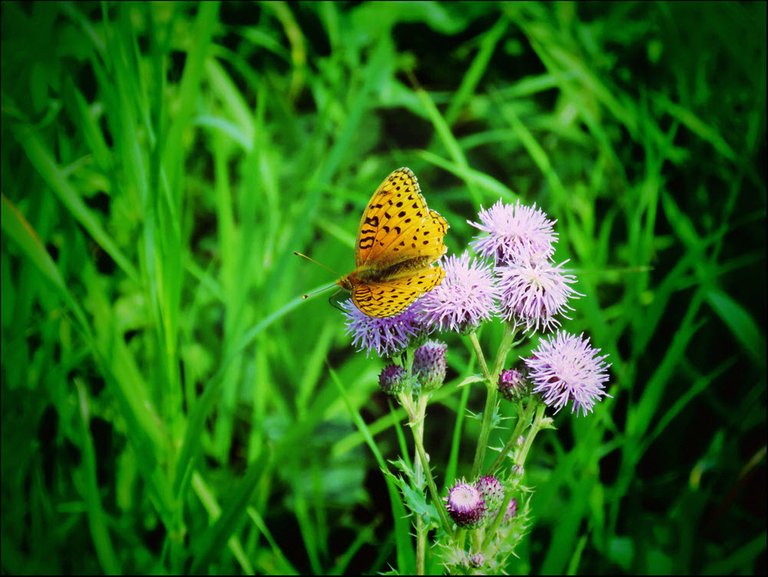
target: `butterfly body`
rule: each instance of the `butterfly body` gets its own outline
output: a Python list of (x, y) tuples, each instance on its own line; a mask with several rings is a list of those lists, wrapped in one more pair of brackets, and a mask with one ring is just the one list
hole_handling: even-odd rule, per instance
[(442, 268), (432, 265), (447, 250), (443, 240), (449, 226), (446, 220), (437, 212), (428, 208), (415, 176), (410, 169), (403, 167), (392, 172), (377, 189), (368, 204), (361, 219), (355, 246), (355, 270), (337, 281), (339, 286), (352, 292), (352, 300), (359, 310), (372, 317), (387, 317), (396, 315), (408, 308), (421, 295), (431, 290), (441, 282), (445, 274)]
[(429, 266), (432, 262), (429, 257), (416, 257), (384, 267), (363, 266), (338, 280), (338, 284), (347, 290), (352, 290), (354, 286), (360, 283), (372, 283), (398, 279), (413, 276), (414, 271), (417, 271)]

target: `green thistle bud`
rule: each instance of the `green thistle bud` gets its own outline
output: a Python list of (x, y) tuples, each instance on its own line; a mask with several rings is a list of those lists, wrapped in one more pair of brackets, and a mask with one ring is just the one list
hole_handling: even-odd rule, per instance
[(475, 483), (475, 486), (482, 496), (486, 504), (487, 508), (490, 512), (495, 512), (501, 505), (504, 495), (504, 488), (499, 480), (495, 477), (491, 475), (483, 476)]
[(407, 374), (404, 368), (396, 365), (386, 365), (379, 375), (379, 385), (381, 390), (385, 393), (392, 396), (396, 396), (405, 390), (407, 382)]
[(425, 343), (414, 352), (413, 372), (421, 382), (424, 390), (427, 391), (437, 389), (443, 384), (446, 373), (446, 355), (447, 345), (444, 343), (430, 340)]

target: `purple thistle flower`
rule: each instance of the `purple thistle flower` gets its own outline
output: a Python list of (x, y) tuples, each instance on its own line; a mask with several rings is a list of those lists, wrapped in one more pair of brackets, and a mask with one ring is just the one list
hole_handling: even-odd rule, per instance
[(565, 310), (573, 310), (567, 302), (571, 297), (582, 296), (569, 285), (576, 282), (575, 276), (565, 273), (562, 268), (567, 261), (556, 266), (544, 258), (535, 259), (527, 259), (496, 268), (499, 279), (500, 299), (502, 316), (508, 320), (513, 320), (523, 323), (528, 331), (535, 330), (547, 330), (558, 327), (560, 322), (554, 317), (559, 314), (565, 315)]
[(456, 524), (462, 527), (476, 527), (482, 520), (486, 511), (486, 505), (481, 494), (475, 486), (459, 481), (449, 491), (446, 501), (446, 508), (450, 516)]
[(435, 326), (442, 330), (464, 332), (473, 329), (482, 322), (490, 318), (496, 311), (495, 299), (499, 297), (491, 268), (474, 260), (465, 252), (459, 257), (452, 255), (446, 258), (442, 263), (446, 273), (445, 277), (440, 285), (424, 295), (420, 302), (423, 322), (429, 326)]
[(415, 337), (425, 333), (424, 326), (419, 322), (417, 305), (412, 306), (399, 315), (383, 318), (370, 317), (358, 309), (350, 299), (341, 303), (346, 319), (346, 330), (352, 337), (352, 344), (359, 351), (365, 350), (368, 357), (373, 350), (381, 357), (389, 357), (404, 350)]
[(537, 349), (533, 351), (532, 356), (524, 360), (529, 369), (529, 377), (534, 384), (533, 392), (541, 394), (544, 402), (558, 411), (566, 405), (568, 401), (572, 401), (572, 412), (586, 414), (592, 411), (595, 402), (604, 396), (611, 397), (604, 390), (604, 385), (609, 379), (607, 368), (611, 365), (605, 363), (606, 355), (598, 356), (600, 350), (593, 348), (583, 334), (578, 337), (559, 330), (555, 336), (542, 340)]
[(407, 372), (403, 367), (391, 364), (383, 368), (379, 376), (379, 385), (381, 390), (388, 395), (395, 396), (406, 389)]
[(479, 478), (475, 485), (475, 486), (482, 496), (489, 511), (496, 511), (500, 506), (504, 497), (504, 488), (500, 481), (493, 475), (486, 475)]
[(529, 208), (518, 201), (515, 205), (505, 204), (500, 200), (489, 209), (481, 209), (478, 215), (481, 223), (466, 222), (489, 235), (476, 237), (470, 244), (480, 255), (492, 259), (497, 266), (538, 256), (547, 259), (554, 255), (554, 245), (557, 241), (557, 235), (554, 231), (554, 225), (556, 221), (549, 219), (545, 213), (534, 205)]
[(528, 382), (522, 372), (516, 369), (506, 369), (501, 371), (497, 385), (500, 394), (507, 400), (515, 402), (520, 400), (526, 396), (529, 392)]
[(446, 374), (446, 356), (447, 344), (437, 341), (429, 340), (414, 351), (413, 373), (419, 378), (425, 390), (432, 390), (438, 388), (443, 384)]

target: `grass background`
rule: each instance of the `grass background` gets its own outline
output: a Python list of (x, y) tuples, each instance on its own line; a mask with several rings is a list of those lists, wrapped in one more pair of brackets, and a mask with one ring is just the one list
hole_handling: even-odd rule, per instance
[[(300, 295), (335, 279), (328, 272), (291, 255), (299, 249), (342, 273), (351, 269), (356, 223), (371, 193), (392, 169), (405, 165), (415, 170), (430, 205), (447, 218), (449, 252), (463, 252), (473, 232), (465, 221), (500, 198), (535, 203), (558, 221), (558, 260), (571, 259), (583, 297), (566, 329), (587, 333), (612, 361), (610, 398), (588, 419), (561, 413), (529, 457), (535, 523), (510, 573), (765, 573), (766, 351), (765, 3), (133, 3), (2, 2), (2, 569), (4, 573), (369, 573), (414, 570), (408, 526), (378, 467), (398, 455), (402, 429), (375, 385), (382, 362), (352, 351), (341, 314), (322, 297), (303, 302)], [(459, 417), (482, 408), (482, 393), (455, 385), (477, 369), (464, 340), (449, 335), (449, 380), (428, 413), (426, 443), (441, 484), (469, 472), (476, 421)], [(489, 326), (480, 341), (492, 351), (500, 332)]]

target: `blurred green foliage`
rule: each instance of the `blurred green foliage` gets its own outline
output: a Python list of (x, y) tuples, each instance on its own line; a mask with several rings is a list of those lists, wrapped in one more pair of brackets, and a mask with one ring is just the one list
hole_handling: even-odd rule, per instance
[[(535, 526), (510, 573), (765, 573), (766, 217), (766, 3), (440, 3), (430, 2), (296, 3), (2, 3), (2, 568), (4, 573), (367, 573), (414, 570), (407, 519), (379, 467), (398, 454), (399, 411), (393, 415), (375, 388), (381, 362), (352, 351), (340, 314), (322, 298), (302, 301), (301, 294), (334, 280), (326, 271), (291, 255), (301, 250), (340, 272), (349, 272), (358, 217), (374, 188), (393, 169), (407, 164), (418, 175), (429, 204), (449, 220), (448, 250), (462, 253), (472, 233), (465, 221), (500, 198), (535, 203), (558, 220), (558, 259), (570, 258), (583, 293), (567, 329), (587, 333), (612, 361), (611, 398), (587, 419), (561, 414), (529, 460)], [(449, 382), (429, 411), (426, 443), (443, 487), (465, 471), (471, 456), (461, 453), (453, 470), (440, 466), (479, 426), (462, 409), (482, 410), (470, 389), (455, 386), (476, 370), (463, 339), (449, 336)], [(499, 335), (486, 330), (481, 341), (491, 345)]]

